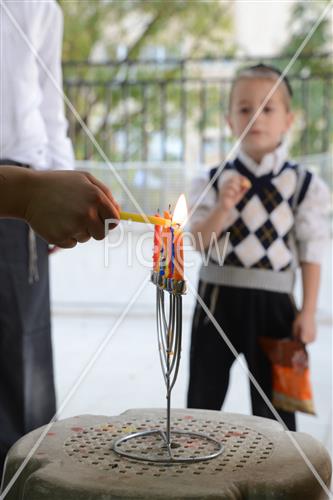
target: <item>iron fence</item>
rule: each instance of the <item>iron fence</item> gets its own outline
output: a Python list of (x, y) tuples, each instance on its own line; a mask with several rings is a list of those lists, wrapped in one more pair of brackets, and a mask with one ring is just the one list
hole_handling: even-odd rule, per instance
[[(178, 162), (188, 165), (202, 164), (207, 165), (217, 164), (224, 160), (234, 143), (226, 121), (230, 85), (235, 72), (245, 61), (225, 60), (192, 60), (180, 61), (171, 59), (160, 61), (153, 60), (99, 63), (94, 64), (69, 62), (64, 65), (64, 85), (66, 94), (93, 134), (107, 156), (113, 162), (125, 163), (134, 162)], [(324, 153), (330, 150), (333, 133), (332, 117), (333, 107), (333, 74), (329, 72), (311, 73), (309, 61), (304, 63), (302, 70), (289, 76), (294, 92), (294, 108), (296, 118), (292, 136), (292, 153), (298, 157)], [(73, 115), (68, 112), (69, 132), (76, 149), (76, 157), (81, 160), (101, 160), (100, 155)], [(286, 57), (271, 62), (283, 69), (287, 61)]]
[[(123, 187), (125, 185), (145, 213), (152, 214), (159, 208), (166, 208), (170, 204), (174, 207), (179, 195), (184, 192), (188, 200), (192, 178), (202, 172), (203, 166), (199, 163), (184, 166), (183, 162), (143, 162), (113, 163), (111, 168), (107, 164), (97, 161), (77, 161), (77, 169), (89, 171), (103, 182), (110, 187), (115, 197), (124, 210), (138, 211)], [(332, 187), (332, 158), (330, 153), (316, 155), (311, 155), (294, 159), (319, 175)]]

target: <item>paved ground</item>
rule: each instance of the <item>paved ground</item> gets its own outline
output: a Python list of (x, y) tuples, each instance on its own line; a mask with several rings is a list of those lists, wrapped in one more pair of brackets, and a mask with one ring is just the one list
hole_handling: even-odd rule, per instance
[[(149, 273), (148, 268), (138, 262), (134, 256), (130, 265), (127, 257), (132, 254), (127, 245), (127, 236), (122, 245), (112, 251), (110, 265), (104, 266), (104, 243), (90, 243), (70, 251), (63, 251), (52, 257), (52, 298), (54, 313), (53, 325), (57, 392), (60, 405), (100, 345), (104, 341), (104, 348), (61, 413), (62, 417), (88, 413), (115, 415), (129, 408), (164, 407), (165, 403), (164, 389), (156, 343), (154, 311), (154, 288), (148, 282), (137, 295), (135, 302), (131, 306), (131, 299)], [(317, 342), (310, 346), (311, 367), (317, 416), (298, 415), (299, 430), (307, 432), (317, 438), (332, 452), (332, 358), (330, 272), (328, 254), (325, 262), (319, 312), (319, 334)], [(182, 364), (174, 391), (172, 404), (174, 408), (184, 408), (187, 382), (190, 317), (193, 306), (193, 298), (190, 293), (184, 300), (184, 335)], [(248, 386), (246, 377), (238, 363), (234, 363), (230, 387), (224, 409), (229, 412), (250, 413)], [(194, 259), (196, 264), (189, 271), (190, 281), (195, 282), (198, 260)], [(150, 252), (151, 241), (149, 237), (145, 244), (148, 261)], [(130, 310), (121, 321), (122, 314), (127, 306)], [(137, 244), (140, 233), (133, 236)], [(188, 252), (188, 260), (192, 259), (191, 252)]]

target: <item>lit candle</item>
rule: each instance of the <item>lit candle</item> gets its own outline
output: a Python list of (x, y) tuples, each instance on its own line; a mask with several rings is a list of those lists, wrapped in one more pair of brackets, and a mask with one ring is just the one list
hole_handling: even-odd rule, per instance
[(187, 215), (187, 209), (185, 197), (184, 195), (181, 195), (176, 205), (173, 217), (172, 223), (177, 225), (174, 232), (174, 249), (175, 253), (174, 268), (174, 280), (184, 280), (184, 263), (183, 240), (183, 234), (182, 225), (186, 219)]
[[(161, 230), (162, 230), (161, 226), (156, 224), (154, 227), (154, 238), (153, 259), (153, 268), (154, 272), (159, 272), (160, 262), (161, 239)], [(160, 218), (160, 216), (158, 213), (154, 216)]]
[(175, 255), (174, 236), (174, 229), (171, 225), (170, 230), (170, 253), (169, 272), (169, 278), (174, 278), (174, 263)]
[(172, 218), (172, 217), (169, 211), (164, 211), (164, 219), (170, 221), (170, 226), (168, 227), (169, 226), (164, 226), (162, 230), (162, 235), (164, 251), (165, 261), (165, 273), (164, 277), (167, 278), (171, 278), (170, 271), (170, 262), (172, 257), (171, 238), (171, 234), (170, 229)]
[(175, 230), (174, 243), (175, 250), (174, 273), (174, 279), (177, 280), (184, 280), (184, 264), (183, 241), (183, 233), (182, 229)]

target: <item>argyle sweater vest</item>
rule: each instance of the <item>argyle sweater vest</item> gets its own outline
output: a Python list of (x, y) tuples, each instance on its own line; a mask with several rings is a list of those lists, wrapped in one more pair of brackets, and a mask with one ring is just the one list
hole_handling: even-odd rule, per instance
[[(224, 240), (227, 232), (229, 233), (229, 241), (227, 250), (225, 255), (224, 266), (230, 266), (249, 269), (263, 269), (277, 271), (284, 271), (291, 267), (294, 258), (290, 243), (290, 234), (294, 224), (294, 210), (304, 199), (313, 174), (305, 170), (301, 187), (298, 182), (300, 171), (300, 166), (286, 162), (277, 175), (271, 173), (258, 177), (252, 174), (237, 158), (235, 161), (226, 164), (220, 175), (229, 170), (233, 170), (249, 179), (251, 187), (234, 209), (232, 215), (232, 219), (218, 239)], [(210, 178), (214, 178), (217, 168), (210, 170)], [(213, 184), (214, 189), (218, 192), (218, 177)], [(210, 259), (216, 263), (213, 254)]]

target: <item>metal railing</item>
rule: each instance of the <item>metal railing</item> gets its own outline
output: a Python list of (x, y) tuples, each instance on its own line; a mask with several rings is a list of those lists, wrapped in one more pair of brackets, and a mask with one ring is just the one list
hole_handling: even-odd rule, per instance
[[(127, 187), (145, 213), (154, 214), (157, 208), (166, 208), (171, 203), (173, 207), (181, 193), (185, 193), (188, 197), (192, 180), (197, 175), (202, 172), (203, 167), (200, 163), (194, 164), (189, 164), (178, 162), (132, 162), (128, 163), (114, 163), (112, 166), (121, 180)], [(103, 182), (110, 187), (115, 197), (124, 210), (137, 211), (108, 165), (94, 161), (77, 161), (77, 169), (89, 171)], [(332, 159), (330, 154), (321, 154), (294, 159), (319, 175), (332, 187)]]
[[(65, 92), (111, 161), (124, 163), (135, 162), (177, 162), (191, 164), (213, 165), (222, 162), (230, 150), (232, 139), (226, 120), (230, 84), (236, 70), (245, 61), (225, 60), (170, 60), (160, 61), (136, 61), (97, 63), (69, 62), (64, 65)], [(333, 74), (310, 74), (304, 62), (304, 71), (289, 76), (294, 92), (294, 106), (296, 119), (292, 137), (292, 151), (294, 155), (305, 156), (324, 153), (330, 150), (333, 134)], [(77, 158), (81, 160), (102, 160), (93, 145), (73, 116), (68, 113), (69, 132), (75, 146)], [(276, 60), (276, 65), (283, 67), (286, 57)]]

